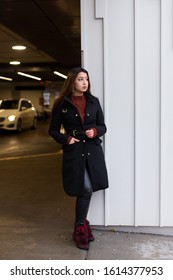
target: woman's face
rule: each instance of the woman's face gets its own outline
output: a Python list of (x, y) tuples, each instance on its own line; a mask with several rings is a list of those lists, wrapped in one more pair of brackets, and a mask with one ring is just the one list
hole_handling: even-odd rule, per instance
[(88, 81), (88, 75), (86, 73), (82, 72), (79, 72), (77, 76), (74, 83), (74, 93), (78, 94), (82, 94), (83, 92), (87, 91), (89, 82)]

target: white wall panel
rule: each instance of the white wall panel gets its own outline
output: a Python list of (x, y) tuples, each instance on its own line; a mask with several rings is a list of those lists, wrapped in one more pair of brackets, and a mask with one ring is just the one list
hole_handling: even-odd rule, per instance
[[(103, 20), (101, 17), (104, 11), (103, 7), (104, 3), (104, 0), (101, 0), (96, 2), (92, 0), (81, 0), (81, 38), (82, 60), (82, 64), (89, 72), (91, 83), (91, 91), (94, 95), (98, 97), (102, 106), (103, 106), (103, 94), (104, 80), (103, 73), (104, 69), (103, 64), (103, 42), (104, 44), (103, 35)], [(96, 225), (100, 225), (104, 224), (105, 215), (104, 214), (105, 209), (104, 198), (104, 191), (100, 191), (93, 194), (93, 195), (89, 212), (89, 218), (91, 223)]]
[(135, 70), (135, 202), (135, 225), (159, 225), (159, 198), (160, 190), (159, 186), (160, 158), (160, 0), (155, 0), (151, 1), (145, 0), (136, 0), (135, 13), (135, 63), (136, 61)]
[[(81, 28), (81, 38), (82, 60), (82, 64), (89, 72), (91, 80), (91, 90), (93, 94), (97, 96), (103, 105), (103, 82), (104, 84), (103, 75), (103, 21), (100, 17), (96, 19), (95, 5), (95, 1), (91, 0), (81, 0), (81, 13), (82, 17)], [(102, 3), (102, 0), (99, 1)]]
[(134, 224), (134, 15), (133, 0), (128, 1), (124, 0), (120, 1), (116, 0), (114, 1), (106, 1), (107, 5), (106, 9), (107, 11), (105, 22), (106, 26), (106, 40), (107, 40), (105, 53), (106, 69), (105, 68), (106, 74), (105, 97), (106, 119), (108, 130), (106, 138), (106, 150), (107, 164), (109, 172), (110, 189), (106, 193), (106, 225), (125, 225)]
[(162, 69), (161, 82), (161, 209), (160, 226), (173, 226), (173, 203), (172, 199), (173, 195), (173, 4), (172, 0), (168, 0), (166, 1), (162, 0), (161, 13), (162, 22), (161, 37), (161, 47), (162, 45), (161, 54), (161, 65)]
[(164, 235), (169, 225), (169, 235), (173, 224), (173, 205), (172, 201), (173, 191), (173, 94), (173, 4), (171, 0), (81, 0), (82, 54), (83, 64), (91, 74), (93, 93), (101, 99), (108, 131), (105, 137), (105, 154), (109, 176), (110, 188), (104, 192), (94, 194), (90, 215), (92, 224), (138, 227), (140, 231), (146, 232), (154, 229), (160, 233), (163, 226)]

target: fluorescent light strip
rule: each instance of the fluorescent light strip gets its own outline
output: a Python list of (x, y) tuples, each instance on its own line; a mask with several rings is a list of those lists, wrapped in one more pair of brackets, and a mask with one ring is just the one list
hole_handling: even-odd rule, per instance
[(55, 74), (65, 79), (67, 79), (67, 76), (57, 71), (54, 71), (54, 75)]
[(17, 72), (17, 74), (30, 78), (37, 80), (41, 80), (41, 78), (34, 76), (21, 72)]
[(21, 63), (18, 61), (13, 61), (9, 62), (11, 65), (19, 65)]
[(11, 47), (13, 48), (11, 49), (18, 50), (22, 50), (26, 49), (26, 46), (22, 45), (16, 45)]
[(9, 81), (13, 81), (13, 79), (11, 78), (6, 77), (2, 76), (0, 76), (0, 80), (1, 79)]

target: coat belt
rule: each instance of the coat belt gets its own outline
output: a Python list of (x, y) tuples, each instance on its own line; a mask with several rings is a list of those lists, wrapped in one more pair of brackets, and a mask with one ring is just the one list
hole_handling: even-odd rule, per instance
[(74, 137), (79, 135), (82, 136), (80, 135), (85, 135), (85, 131), (81, 130), (79, 130), (73, 129), (75, 130), (67, 131), (68, 134), (75, 136)]

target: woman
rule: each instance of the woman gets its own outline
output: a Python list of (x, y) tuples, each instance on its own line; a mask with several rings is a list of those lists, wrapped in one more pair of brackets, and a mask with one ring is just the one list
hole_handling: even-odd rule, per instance
[[(92, 194), (92, 192), (108, 188), (108, 179), (104, 156), (101, 144), (102, 141), (99, 137), (103, 136), (106, 132), (103, 114), (98, 98), (92, 95), (90, 91), (90, 82), (88, 72), (84, 69), (80, 67), (72, 69), (68, 74), (63, 86), (60, 97), (55, 102), (53, 107), (49, 130), (49, 133), (57, 142), (62, 144), (63, 155), (62, 168), (62, 174), (64, 190), (70, 196), (76, 196), (75, 222), (73, 236), (73, 238), (78, 248), (87, 250), (89, 247), (89, 242), (94, 240), (94, 239), (87, 216), (88, 211)], [(63, 126), (65, 133), (61, 133), (61, 127)]]

